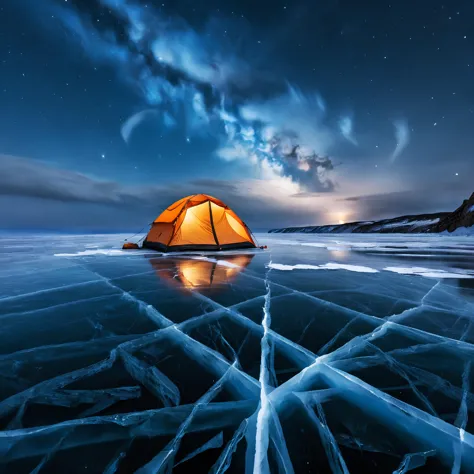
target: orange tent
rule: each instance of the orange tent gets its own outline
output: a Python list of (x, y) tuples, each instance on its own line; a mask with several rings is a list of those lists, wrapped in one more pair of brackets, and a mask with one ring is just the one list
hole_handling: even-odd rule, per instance
[(256, 246), (250, 231), (243, 221), (227, 206), (220, 200), (205, 194), (198, 194), (182, 198), (167, 208), (154, 222), (144, 242), (143, 247), (167, 252), (172, 251), (195, 250), (220, 250), (250, 248), (255, 248)]

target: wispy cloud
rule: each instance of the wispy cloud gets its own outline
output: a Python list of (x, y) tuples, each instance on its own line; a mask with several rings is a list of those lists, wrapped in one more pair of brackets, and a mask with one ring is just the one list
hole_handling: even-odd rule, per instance
[(396, 147), (394, 151), (391, 156), (391, 162), (393, 163), (396, 159), (404, 150), (408, 145), (410, 141), (410, 132), (407, 121), (403, 120), (398, 120), (394, 122), (395, 132), (395, 136), (397, 143)]
[(122, 137), (126, 143), (128, 143), (132, 134), (136, 127), (138, 127), (141, 123), (147, 119), (155, 116), (159, 113), (154, 109), (147, 109), (149, 110), (144, 110), (137, 113), (128, 118), (122, 126), (121, 129), (121, 133)]
[(353, 134), (353, 121), (352, 117), (348, 116), (344, 116), (346, 117), (342, 117), (339, 121), (339, 127), (341, 132), (345, 139), (357, 147), (358, 143)]

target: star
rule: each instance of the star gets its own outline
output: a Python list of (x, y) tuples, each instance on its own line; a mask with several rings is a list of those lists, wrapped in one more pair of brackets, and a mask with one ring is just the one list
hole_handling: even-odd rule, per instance
[(105, 159), (105, 154), (102, 154), (101, 157), (103, 159)]

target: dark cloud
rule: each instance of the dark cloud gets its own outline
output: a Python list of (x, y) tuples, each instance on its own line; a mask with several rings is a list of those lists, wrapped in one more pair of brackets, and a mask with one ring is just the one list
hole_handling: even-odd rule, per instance
[(313, 151), (309, 152), (304, 150), (299, 144), (292, 145), (290, 149), (286, 151), (279, 139), (275, 148), (279, 150), (280, 155), (285, 159), (284, 163), (287, 170), (287, 174), (296, 179), (309, 192), (316, 190), (320, 192), (331, 192), (335, 190), (336, 184), (328, 176), (328, 172), (334, 170), (334, 165), (331, 159), (326, 156), (320, 156)]
[(176, 200), (188, 192), (199, 192), (203, 189), (209, 189), (234, 192), (238, 189), (233, 183), (222, 181), (207, 179), (196, 180), (170, 186), (133, 186), (111, 181), (105, 181), (73, 171), (57, 168), (49, 164), (33, 160), (5, 155), (0, 155), (0, 195), (37, 198), (68, 203), (72, 202), (89, 203), (114, 206), (149, 206), (164, 205), (176, 196)]
[(65, 202), (86, 202), (108, 204), (120, 204), (133, 196), (117, 183), (98, 180), (76, 172), (55, 168), (42, 162), (4, 155), (0, 155), (0, 195), (40, 198)]
[(193, 180), (189, 182), (190, 185), (197, 186), (203, 188), (207, 188), (225, 191), (228, 192), (237, 192), (239, 187), (233, 182), (219, 180), (207, 179), (199, 179), (197, 180)]
[(209, 179), (201, 179), (158, 186), (132, 186), (110, 181), (105, 181), (76, 172), (57, 168), (50, 164), (28, 159), (4, 155), (0, 155), (0, 228), (7, 229), (18, 228), (22, 229), (92, 231), (120, 231), (135, 230), (150, 222), (167, 206), (184, 196), (197, 193), (204, 193), (216, 196), (234, 209), (251, 227), (259, 229), (272, 227), (276, 225), (305, 224), (312, 221), (315, 215), (314, 211), (303, 213), (289, 207), (283, 206), (270, 197), (261, 196), (257, 197), (252, 193), (252, 189), (258, 189), (258, 183), (251, 181), (238, 182)]
[(342, 199), (339, 200), (342, 201), (357, 202), (363, 200), (368, 197), (369, 196), (356, 196), (354, 197), (350, 197)]
[(321, 197), (321, 195), (320, 193), (308, 192), (300, 192), (298, 193), (293, 194), (289, 197), (296, 198), (300, 198), (315, 197), (313, 198)]

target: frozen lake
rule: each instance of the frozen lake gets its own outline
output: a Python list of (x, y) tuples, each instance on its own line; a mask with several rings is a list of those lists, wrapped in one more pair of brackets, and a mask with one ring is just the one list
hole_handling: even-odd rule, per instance
[(125, 235), (0, 237), (0, 420), (0, 473), (165, 473), (406, 473), (474, 473), (474, 249), (474, 238), (430, 235), (345, 235), (257, 234), (260, 245), (269, 245), (267, 250), (201, 254), (162, 254), (151, 251), (120, 251)]

